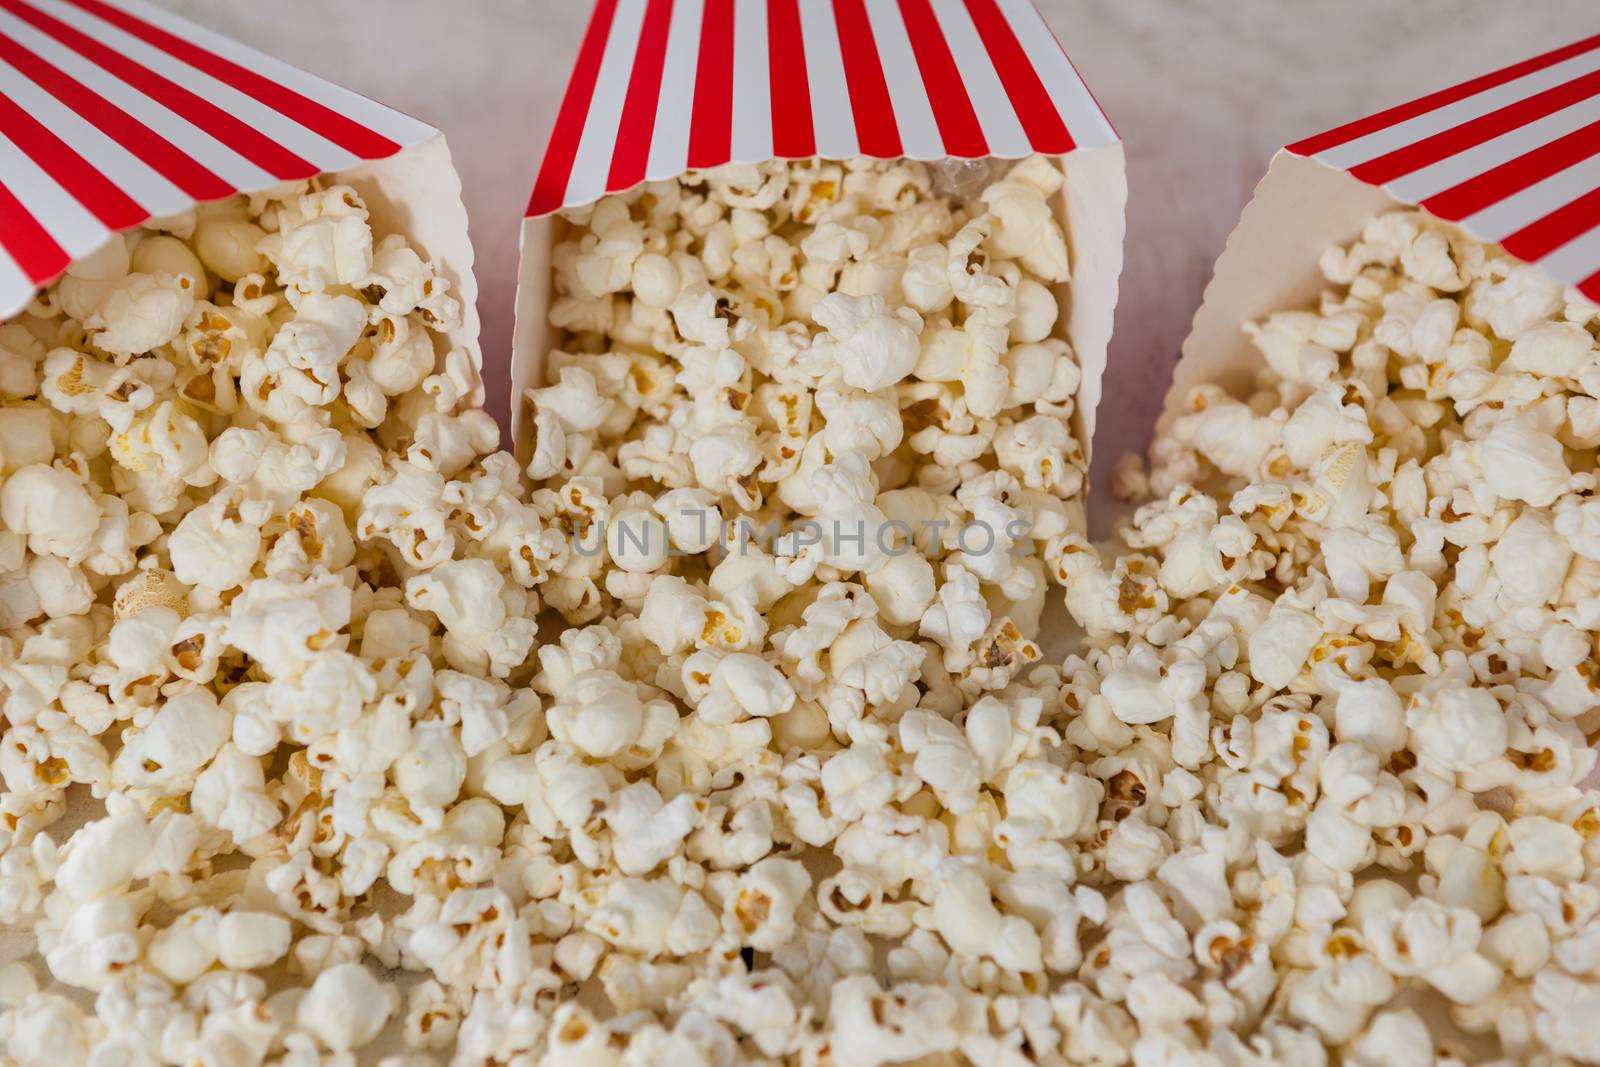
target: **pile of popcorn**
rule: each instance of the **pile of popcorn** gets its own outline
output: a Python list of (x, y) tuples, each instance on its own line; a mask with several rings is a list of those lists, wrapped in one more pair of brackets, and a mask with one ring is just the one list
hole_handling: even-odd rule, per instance
[(1092, 823), (1098, 787), (1059, 758), (1053, 671), (1032, 682), (1051, 546), (1082, 531), (1083, 452), (1071, 424), (1079, 369), (1055, 330), (1068, 253), (1051, 205), (1064, 179), (1052, 162), (1030, 159), (969, 195), (938, 191), (922, 165), (817, 163), (729, 169), (647, 187), (576, 213), (555, 257), (563, 346), (529, 400), (538, 437), (525, 470), (497, 447), (473, 356), (444, 342), (461, 317), (446, 280), (400, 235), (374, 234), (355, 189), (304, 183), (154, 221), (77, 264), (0, 331), (0, 778), (0, 925), (27, 933), (34, 958), (0, 968), (0, 1047), (20, 1064), (307, 1064), (393, 1056), (392, 1063), (882, 1062), (940, 1048), (1018, 1048), (1037, 1017), (1045, 965), (1077, 941), (1067, 840)]
[(1128, 550), (1115, 555), (1078, 543), (1056, 570), (1089, 647), (1064, 667), (1075, 711), (1062, 735), (1093, 776), (1130, 775), (1093, 867), (1079, 874), (1110, 898), (1077, 995), (1120, 1019), (1135, 1063), (1557, 1064), (1600, 1061), (1600, 794), (1588, 787), (1600, 725), (1600, 513), (1594, 460), (1600, 440), (1600, 306), (1416, 210), (1380, 215), (1351, 247), (1328, 250), (1320, 266), (1333, 285), (1314, 310), (1281, 311), (1245, 328), (1262, 359), (1252, 392), (1241, 400), (1210, 384), (1194, 389), (1152, 451), (1152, 466), (1119, 465), (1119, 491), (1151, 498), (1119, 532)]
[[(528, 401), (528, 463), (500, 452), (473, 357), (445, 340), (461, 316), (446, 279), (400, 235), (374, 234), (354, 189), (303, 183), (151, 223), (75, 266), (0, 333), (0, 924), (27, 933), (36, 958), (0, 968), (0, 1049), (21, 1065), (421, 1065), (1173, 1065), (1562, 1063), (1600, 1058), (1600, 796), (1583, 788), (1600, 722), (1600, 504), (1592, 504), (1600, 429), (1600, 308), (1416, 213), (1385, 215), (1323, 265), (1335, 285), (1316, 311), (1282, 312), (1248, 328), (1265, 361), (1248, 399), (1201, 387), (1143, 465), (1120, 466), (1119, 489), (1150, 497), (1110, 549), (1085, 539), (1077, 364), (1057, 325), (1068, 269), (1056, 164), (1033, 158), (962, 189), (946, 170), (906, 162), (778, 163), (694, 173), (569, 211), (553, 256), (557, 345)], [(1062, 588), (1081, 646), (1059, 663), (1040, 650)]]

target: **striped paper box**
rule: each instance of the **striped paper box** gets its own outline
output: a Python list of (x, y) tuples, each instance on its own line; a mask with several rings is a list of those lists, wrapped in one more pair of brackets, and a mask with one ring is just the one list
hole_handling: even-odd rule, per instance
[(0, 321), (18, 312), (71, 262), (100, 248), (112, 234), (204, 202), (265, 189), (286, 181), (330, 172), (361, 191), (377, 228), (403, 233), (439, 265), (463, 300), (463, 324), (447, 341), (477, 354), (476, 288), (459, 183), (441, 133), (422, 123), (137, 0), (0, 0)]
[(1123, 150), (1116, 133), (1030, 0), (596, 0), (526, 213), (512, 365), (513, 435), (520, 458), (527, 459), (524, 390), (538, 383), (549, 344), (550, 253), (561, 223), (552, 214), (637, 185), (723, 164), (811, 158), (1021, 158), (1038, 153), (1060, 158), (1067, 180), (1056, 207), (1068, 235), (1073, 273), (1058, 332), (1072, 343), (1083, 370), (1076, 429), (1087, 450), (1099, 395), (1121, 267), (1126, 193)]
[(1165, 426), (1194, 385), (1212, 380), (1233, 391), (1248, 389), (1259, 360), (1239, 326), (1275, 310), (1311, 303), (1327, 284), (1315, 264), (1326, 246), (1353, 241), (1373, 215), (1398, 206), (1417, 206), (1546, 271), (1553, 278), (1600, 301), (1600, 39), (1597, 35), (1286, 146), (1273, 160), (1220, 257), (1182, 352), (1166, 402)]

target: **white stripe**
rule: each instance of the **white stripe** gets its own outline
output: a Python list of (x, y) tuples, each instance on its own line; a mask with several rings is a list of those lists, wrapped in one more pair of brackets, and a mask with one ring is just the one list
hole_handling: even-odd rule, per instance
[(1021, 158), (1032, 154), (1032, 147), (966, 7), (962, 0), (932, 0), (932, 7), (976, 114), (991, 156), (1010, 159)]
[(735, 6), (734, 23), (730, 158), (732, 162), (747, 163), (758, 162), (771, 158), (773, 150), (770, 65), (769, 61), (766, 0), (744, 0)]
[(945, 146), (921, 72), (899, 6), (869, 2), (865, 6), (891, 101), (904, 155), (911, 159), (929, 160), (942, 158), (951, 154)]
[(573, 205), (591, 202), (604, 194), (625, 99), (640, 38), (646, 0), (620, 0), (616, 8), (598, 72), (594, 91), (573, 163), (563, 203)]
[(1596, 96), (1521, 127), (1388, 183), (1384, 188), (1398, 199), (1410, 203), (1417, 203), (1586, 126), (1600, 120), (1600, 96)]
[(34, 283), (4, 249), (0, 247), (0, 323), (25, 307), (37, 289)]
[(12, 37), (25, 47), (133, 117), (238, 190), (259, 190), (278, 184), (277, 179), (214, 138), (65, 46), (0, 10), (0, 33)]
[(132, 61), (178, 85), (215, 106), (322, 171), (336, 171), (350, 168), (362, 161), (357, 156), (249, 96), (63, 0), (29, 0), (32, 4), (93, 38)]
[(1404, 121), (1318, 153), (1317, 158), (1332, 167), (1347, 169), (1420, 141), (1600, 69), (1600, 49), (1596, 49)]
[(143, 0), (116, 0), (117, 4), (137, 17), (317, 102), (406, 147), (426, 141), (438, 132), (435, 128), (404, 114), (190, 22)]
[(4, 175), (4, 183), (24, 208), (72, 258), (77, 258), (97, 248), (106, 238), (110, 230), (40, 168), (10, 139), (0, 134), (0, 175)]
[(838, 33), (830, 5), (826, 3), (803, 3), (798, 5), (804, 49), (814, 131), (818, 155), (826, 158), (847, 159), (859, 155), (859, 144), (849, 97)]
[(5, 83), (5, 91), (28, 113), (80, 155), (100, 173), (152, 215), (171, 215), (186, 209), (194, 202), (187, 194), (10, 65), (0, 61), (0, 82)]
[(1118, 138), (1108, 119), (1073, 66), (1050, 28), (1030, 0), (997, 0), (998, 4), (1077, 147), (1102, 147), (1116, 142)]
[(685, 169), (696, 78), (699, 39), (702, 25), (703, 0), (675, 0), (668, 31), (658, 103), (646, 173), (648, 180), (658, 180), (678, 175)]
[(1574, 285), (1600, 270), (1600, 227), (1595, 227), (1549, 253), (1538, 261), (1538, 265), (1556, 279)]
[(1482, 239), (1492, 243), (1497, 243), (1548, 214), (1557, 206), (1566, 204), (1600, 187), (1600, 155), (1595, 155), (1554, 174), (1462, 220), (1461, 225)]

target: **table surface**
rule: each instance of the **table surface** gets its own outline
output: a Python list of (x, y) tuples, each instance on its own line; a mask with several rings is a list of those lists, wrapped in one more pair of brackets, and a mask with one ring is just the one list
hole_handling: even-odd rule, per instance
[[(1105, 486), (1111, 460), (1145, 443), (1210, 268), (1272, 152), (1282, 144), (1600, 30), (1594, 0), (1406, 0), (1355, 0), (1290, 4), (1274, 0), (1036, 0), (1127, 144), (1130, 192), (1126, 262), (1095, 446), (1095, 484)], [(476, 249), (486, 375), (496, 417), (505, 414), (518, 225), (590, 6), (587, 0), (278, 0), (270, 6), (204, 0), (157, 0), (190, 18), (419, 117), (444, 130), (462, 179)]]

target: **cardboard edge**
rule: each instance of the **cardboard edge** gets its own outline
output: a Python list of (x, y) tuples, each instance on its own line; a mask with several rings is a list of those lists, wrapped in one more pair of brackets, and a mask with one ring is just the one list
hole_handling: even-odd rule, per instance
[(373, 229), (380, 234), (402, 233), (425, 259), (432, 260), (463, 306), (460, 325), (443, 336), (448, 348), (466, 348), (478, 372), (478, 384), (471, 401), (480, 405), (484, 398), (477, 285), (473, 269), (475, 260), (459, 174), (454, 167), (444, 134), (436, 132), (431, 138), (388, 157), (331, 174), (331, 178), (354, 186), (366, 202)]
[(553, 333), (548, 320), (553, 280), (550, 263), (555, 240), (556, 215), (523, 218), (521, 230), (518, 273), (514, 306), (514, 324), (510, 367), (510, 421), (513, 451), (519, 463), (525, 465), (531, 457), (531, 442), (528, 437), (524, 396), (527, 389), (542, 383), (545, 355), (549, 350)]
[(1325, 248), (1355, 239), (1373, 216), (1388, 209), (1411, 207), (1382, 190), (1314, 159), (1280, 149), (1268, 165), (1215, 264), (1179, 354), (1155, 433), (1167, 433), (1193, 387), (1212, 382), (1237, 395), (1249, 390), (1262, 360), (1243, 332), (1242, 325), (1278, 310), (1309, 306), (1329, 284), (1316, 265)]
[(1128, 193), (1125, 149), (1120, 141), (1102, 147), (1082, 149), (1058, 159), (1067, 178), (1055, 207), (1068, 241), (1072, 277), (1055, 292), (1066, 313), (1056, 332), (1071, 343), (1081, 371), (1073, 428), (1083, 447), (1086, 461), (1091, 459), (1097, 408), (1101, 399), (1123, 268)]

